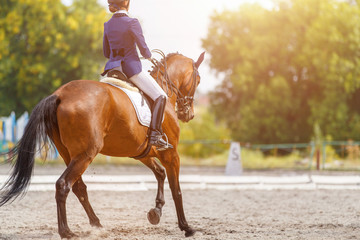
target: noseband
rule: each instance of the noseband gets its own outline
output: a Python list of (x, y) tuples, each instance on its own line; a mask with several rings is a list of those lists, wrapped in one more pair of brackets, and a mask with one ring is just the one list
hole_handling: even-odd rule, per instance
[[(156, 49), (152, 51), (162, 55), (164, 64), (154, 59), (153, 58), (152, 62), (157, 69), (156, 80), (159, 84), (159, 72), (166, 81), (161, 80), (161, 86), (166, 92), (169, 97), (171, 97), (173, 93), (177, 96), (176, 105), (177, 112), (180, 112), (186, 115), (190, 115), (190, 110), (193, 103), (196, 87), (196, 79), (199, 75), (198, 70), (193, 60), (193, 71), (192, 75), (190, 79), (185, 86), (181, 88), (186, 89), (191, 83), (190, 89), (186, 95), (182, 94), (180, 90), (170, 79), (167, 73), (167, 69), (166, 56), (161, 50)], [(161, 69), (160, 66), (164, 67), (164, 73)]]
[(188, 91), (188, 93), (185, 97), (178, 89), (177, 101), (176, 99), (177, 105), (177, 109), (179, 112), (183, 112), (184, 114), (188, 115), (194, 100), (194, 98), (196, 87), (196, 79), (199, 74), (194, 62), (193, 63), (193, 72), (191, 78), (188, 82), (184, 87), (185, 89), (187, 88), (189, 84), (191, 84), (190, 91)]

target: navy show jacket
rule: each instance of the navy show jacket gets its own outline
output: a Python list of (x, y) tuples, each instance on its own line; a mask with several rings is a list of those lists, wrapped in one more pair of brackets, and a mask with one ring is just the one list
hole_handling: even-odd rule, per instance
[(123, 71), (127, 76), (129, 78), (141, 72), (142, 70), (142, 66), (136, 48), (137, 45), (142, 56), (146, 58), (151, 58), (151, 53), (145, 41), (140, 23), (136, 18), (131, 18), (123, 13), (115, 13), (110, 20), (104, 23), (103, 50), (105, 57), (110, 59), (106, 63), (103, 75), (111, 69), (121, 66)]

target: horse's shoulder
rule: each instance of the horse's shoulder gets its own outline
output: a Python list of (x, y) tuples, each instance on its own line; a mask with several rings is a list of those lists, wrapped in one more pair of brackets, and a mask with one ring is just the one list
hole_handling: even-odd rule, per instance
[(180, 131), (180, 127), (175, 108), (170, 104), (167, 104), (166, 108), (165, 109), (165, 120), (166, 124), (164, 125), (169, 124), (171, 126), (172, 130), (176, 132)]

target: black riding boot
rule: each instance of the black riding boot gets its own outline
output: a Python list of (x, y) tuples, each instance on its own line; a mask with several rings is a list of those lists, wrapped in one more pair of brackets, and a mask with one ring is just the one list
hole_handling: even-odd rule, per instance
[(150, 125), (149, 144), (155, 146), (159, 152), (168, 149), (168, 148), (172, 148), (174, 147), (162, 138), (163, 136), (162, 128), (161, 127), (165, 108), (166, 102), (166, 97), (164, 96), (159, 96), (154, 102), (152, 110), (152, 117)]

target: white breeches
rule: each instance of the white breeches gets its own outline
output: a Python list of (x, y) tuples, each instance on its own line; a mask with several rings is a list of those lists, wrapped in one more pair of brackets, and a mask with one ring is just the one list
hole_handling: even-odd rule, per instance
[[(167, 97), (168, 98), (165, 92), (153, 78), (144, 72), (143, 71), (138, 74), (135, 75), (130, 78), (131, 82), (136, 85), (136, 86), (153, 100), (155, 101), (158, 97), (163, 96)], [(117, 70), (122, 71), (122, 67), (118, 67), (113, 69), (113, 70)]]
[(167, 97), (168, 98), (165, 92), (164, 91), (154, 79), (146, 74), (146, 73), (142, 71), (138, 74), (135, 75), (130, 78), (131, 82), (133, 83), (146, 94), (153, 100), (155, 101), (158, 97), (163, 96)]

